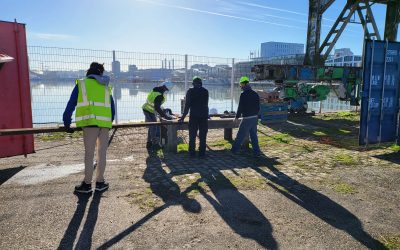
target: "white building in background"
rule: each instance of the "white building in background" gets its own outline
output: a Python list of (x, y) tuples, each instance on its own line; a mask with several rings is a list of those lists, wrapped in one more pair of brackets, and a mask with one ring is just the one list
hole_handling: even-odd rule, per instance
[(335, 55), (330, 57), (325, 61), (325, 65), (328, 66), (344, 66), (357, 67), (361, 67), (362, 65), (362, 56), (352, 54), (354, 53), (348, 48), (342, 48), (340, 49), (336, 49), (334, 54)]
[(261, 44), (261, 58), (265, 58), (276, 57), (280, 56), (291, 55), (304, 54), (304, 44), (294, 43), (290, 43), (276, 42), (270, 41), (272, 42), (266, 42)]

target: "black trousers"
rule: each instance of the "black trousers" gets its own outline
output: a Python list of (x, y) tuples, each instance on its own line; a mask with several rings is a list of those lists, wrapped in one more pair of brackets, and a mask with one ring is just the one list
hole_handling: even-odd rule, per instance
[(192, 155), (196, 154), (195, 153), (195, 149), (197, 132), (199, 131), (199, 142), (200, 140), (199, 149), (199, 155), (203, 155), (205, 154), (206, 146), (206, 140), (208, 129), (208, 118), (190, 117), (189, 122), (189, 153)]

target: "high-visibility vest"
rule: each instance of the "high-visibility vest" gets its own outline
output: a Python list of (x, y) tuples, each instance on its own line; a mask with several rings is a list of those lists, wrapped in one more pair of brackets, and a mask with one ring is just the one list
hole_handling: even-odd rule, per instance
[[(149, 112), (154, 114), (155, 113), (154, 102), (157, 97), (163, 94), (160, 94), (162, 93), (155, 91), (151, 91), (148, 96), (145, 104), (143, 104), (142, 109)], [(165, 95), (162, 101), (162, 105), (165, 102), (166, 98)]]
[(76, 111), (75, 118), (76, 126), (78, 127), (95, 126), (107, 128), (112, 128), (112, 114), (111, 107), (110, 98), (112, 91), (111, 87), (103, 85), (97, 82), (97, 80), (93, 79), (86, 78), (86, 79), (77, 80), (76, 83), (78, 86), (79, 91)]

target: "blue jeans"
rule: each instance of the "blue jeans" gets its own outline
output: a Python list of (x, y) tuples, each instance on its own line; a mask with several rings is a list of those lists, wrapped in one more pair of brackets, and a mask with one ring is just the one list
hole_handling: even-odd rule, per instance
[(254, 155), (255, 154), (260, 154), (260, 148), (259, 148), (257, 132), (258, 117), (254, 117), (254, 118), (243, 119), (241, 123), (240, 124), (238, 132), (234, 143), (231, 151), (236, 154), (239, 150), (245, 138), (250, 134), (251, 143), (252, 145)]
[[(154, 143), (158, 143), (159, 141), (159, 126), (149, 126), (148, 131), (148, 135), (147, 142)], [(145, 116), (145, 122), (157, 122), (157, 119), (155, 114), (143, 110), (143, 112)]]

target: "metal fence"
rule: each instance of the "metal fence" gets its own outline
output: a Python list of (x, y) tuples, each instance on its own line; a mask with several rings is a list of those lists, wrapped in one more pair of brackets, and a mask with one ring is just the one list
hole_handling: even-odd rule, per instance
[(167, 95), (167, 100), (164, 106), (172, 109), (174, 113), (181, 113), (181, 101), (184, 97), (186, 91), (191, 85), (191, 79), (195, 76), (201, 77), (205, 86), (210, 92), (210, 109), (218, 113), (235, 110), (237, 106), (240, 91), (237, 85), (238, 79), (243, 75), (252, 77), (251, 68), (255, 62), (230, 58), (224, 58), (186, 55), (128, 52), (45, 47), (29, 46), (28, 50), (30, 69), (32, 104), (33, 120), (35, 125), (62, 123), (62, 115), (76, 80), (85, 76), (86, 71), (91, 62), (96, 61), (105, 65), (106, 74), (111, 76), (116, 106), (116, 122), (139, 121), (144, 119), (141, 107), (152, 88), (167, 80), (172, 81), (175, 85)]
[[(144, 117), (141, 108), (152, 88), (166, 80), (173, 81), (174, 87), (167, 94), (167, 100), (164, 106), (172, 109), (173, 113), (181, 113), (181, 101), (184, 97), (187, 90), (191, 85), (191, 79), (195, 76), (201, 77), (205, 87), (209, 90), (210, 98), (209, 103), (210, 111), (218, 113), (236, 110), (240, 94), (238, 83), (239, 78), (244, 75), (254, 79), (254, 74), (250, 72), (253, 65), (263, 63), (272, 63), (272, 61), (249, 60), (187, 55), (114, 51), (62, 48), (30, 46), (28, 50), (30, 72), (33, 120), (34, 126), (46, 126), (46, 124), (62, 124), (62, 116), (65, 108), (75, 84), (75, 80), (84, 77), (91, 62), (96, 61), (105, 65), (106, 74), (111, 76), (113, 89), (113, 94), (116, 106), (116, 122), (143, 121)], [(321, 103), (317, 102), (309, 103), (309, 110), (320, 112), (352, 109), (348, 103), (339, 101), (331, 92), (330, 97)], [(268, 89), (271, 85), (259, 84), (254, 87), (260, 89)]]

